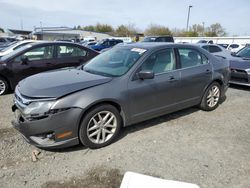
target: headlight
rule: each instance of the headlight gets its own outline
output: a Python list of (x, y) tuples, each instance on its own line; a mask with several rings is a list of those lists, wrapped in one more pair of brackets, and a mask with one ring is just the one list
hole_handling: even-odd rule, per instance
[(50, 110), (52, 106), (57, 102), (54, 101), (43, 101), (39, 102), (33, 102), (26, 107), (23, 112), (24, 115), (27, 116), (34, 116), (43, 115)]

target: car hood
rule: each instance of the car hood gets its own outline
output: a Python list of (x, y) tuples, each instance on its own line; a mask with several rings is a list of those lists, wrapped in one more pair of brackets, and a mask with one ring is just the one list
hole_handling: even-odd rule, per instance
[(230, 61), (230, 68), (240, 69), (243, 70), (250, 69), (250, 60), (245, 60), (241, 59), (239, 60), (234, 60)]
[(82, 70), (76, 69), (59, 69), (61, 70), (52, 71), (38, 74), (29, 77), (23, 80), (18, 84), (17, 88), (22, 95), (31, 98), (59, 98), (68, 94), (82, 90), (102, 84), (107, 83), (113, 79), (109, 77), (105, 77), (93, 74), (88, 73)]

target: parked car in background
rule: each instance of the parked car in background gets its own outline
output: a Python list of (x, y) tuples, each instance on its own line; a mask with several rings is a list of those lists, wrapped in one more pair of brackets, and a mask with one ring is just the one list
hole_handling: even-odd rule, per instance
[(227, 48), (228, 50), (234, 53), (238, 52), (240, 50), (246, 46), (246, 44), (230, 44)]
[(206, 50), (214, 55), (223, 57), (229, 59), (233, 58), (230, 52), (223, 47), (219, 45), (213, 44), (201, 43), (197, 44), (202, 48)]
[(31, 75), (42, 72), (50, 70), (55, 69), (66, 67), (74, 67), (86, 62), (94, 57), (100, 53), (77, 44), (65, 42), (41, 42), (39, 43), (32, 43), (24, 46), (4, 56), (0, 60), (0, 95), (7, 93), (10, 89), (14, 89), (18, 82), (23, 79)]
[(213, 44), (214, 43), (213, 40), (200, 40), (196, 43), (201, 44)]
[(242, 49), (238, 52), (233, 54), (236, 58), (230, 61), (231, 76), (230, 83), (240, 85), (250, 86), (250, 46), (246, 46), (246, 47)]
[(171, 36), (147, 36), (141, 41), (144, 42), (169, 42), (174, 43), (174, 38)]
[(7, 43), (3, 45), (0, 45), (0, 52), (4, 50), (6, 48), (18, 42), (16, 41), (8, 43)]
[(17, 41), (15, 38), (9, 37), (0, 37), (0, 47), (2, 45), (6, 45), (12, 42)]
[(233, 53), (234, 56), (243, 58), (244, 59), (250, 59), (250, 45), (246, 45), (246, 46), (236, 53)]
[(180, 110), (189, 107), (198, 105), (202, 110), (209, 111), (216, 109), (225, 95), (228, 86), (229, 74), (229, 64), (227, 60), (215, 57), (206, 51), (196, 46), (191, 45), (163, 43), (135, 43), (131, 44), (118, 45), (108, 51), (97, 56), (81, 67), (76, 69), (52, 71), (35, 75), (22, 80), (15, 89), (14, 105), (12, 109), (17, 115), (16, 120), (12, 122), (15, 128), (21, 132), (28, 142), (39, 147), (52, 148), (71, 146), (80, 143), (90, 148), (100, 148), (112, 143), (117, 137), (122, 127), (130, 125), (165, 114)]
[(94, 45), (89, 45), (89, 47), (97, 51), (100, 51), (107, 48), (110, 48), (120, 43), (123, 43), (123, 41), (118, 39), (103, 39), (105, 40), (100, 40), (102, 41), (98, 42)]
[(20, 41), (12, 43), (12, 45), (9, 45), (9, 46), (5, 48), (0, 51), (0, 57), (1, 57), (8, 54), (17, 49), (22, 47), (23, 46), (24, 46), (31, 43), (38, 42), (40, 41), (32, 40), (22, 40), (24, 41)]
[(234, 53), (238, 52), (238, 51), (246, 46), (246, 44), (236, 44), (232, 43), (234, 44), (217, 44), (219, 45), (230, 51), (230, 52)]
[(80, 44), (86, 47), (94, 45), (98, 44), (97, 43), (97, 41), (86, 41), (82, 43), (80, 43)]

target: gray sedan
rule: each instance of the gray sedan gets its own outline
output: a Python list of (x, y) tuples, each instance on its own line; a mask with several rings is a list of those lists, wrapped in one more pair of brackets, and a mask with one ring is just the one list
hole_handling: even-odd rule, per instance
[(228, 60), (217, 58), (205, 50), (193, 45), (160, 43), (137, 43), (119, 45), (99, 55), (91, 60), (87, 64), (76, 69), (65, 69), (42, 73), (29, 77), (21, 81), (16, 88), (14, 103), (12, 109), (16, 114), (17, 119), (12, 122), (28, 142), (39, 147), (48, 148), (54, 148), (70, 146), (81, 143), (90, 148), (100, 148), (114, 142), (122, 128), (149, 119), (196, 105), (203, 110), (210, 111), (216, 109), (224, 97), (227, 89), (230, 74)]

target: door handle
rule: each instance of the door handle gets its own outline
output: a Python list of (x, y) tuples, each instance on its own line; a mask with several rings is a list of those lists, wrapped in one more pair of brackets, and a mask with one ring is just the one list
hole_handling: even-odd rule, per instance
[(54, 64), (50, 63), (46, 63), (46, 65), (49, 65), (50, 66)]
[(210, 74), (211, 72), (208, 68), (205, 72), (205, 74)]
[(173, 82), (178, 81), (174, 76), (170, 76), (169, 78), (169, 82)]

